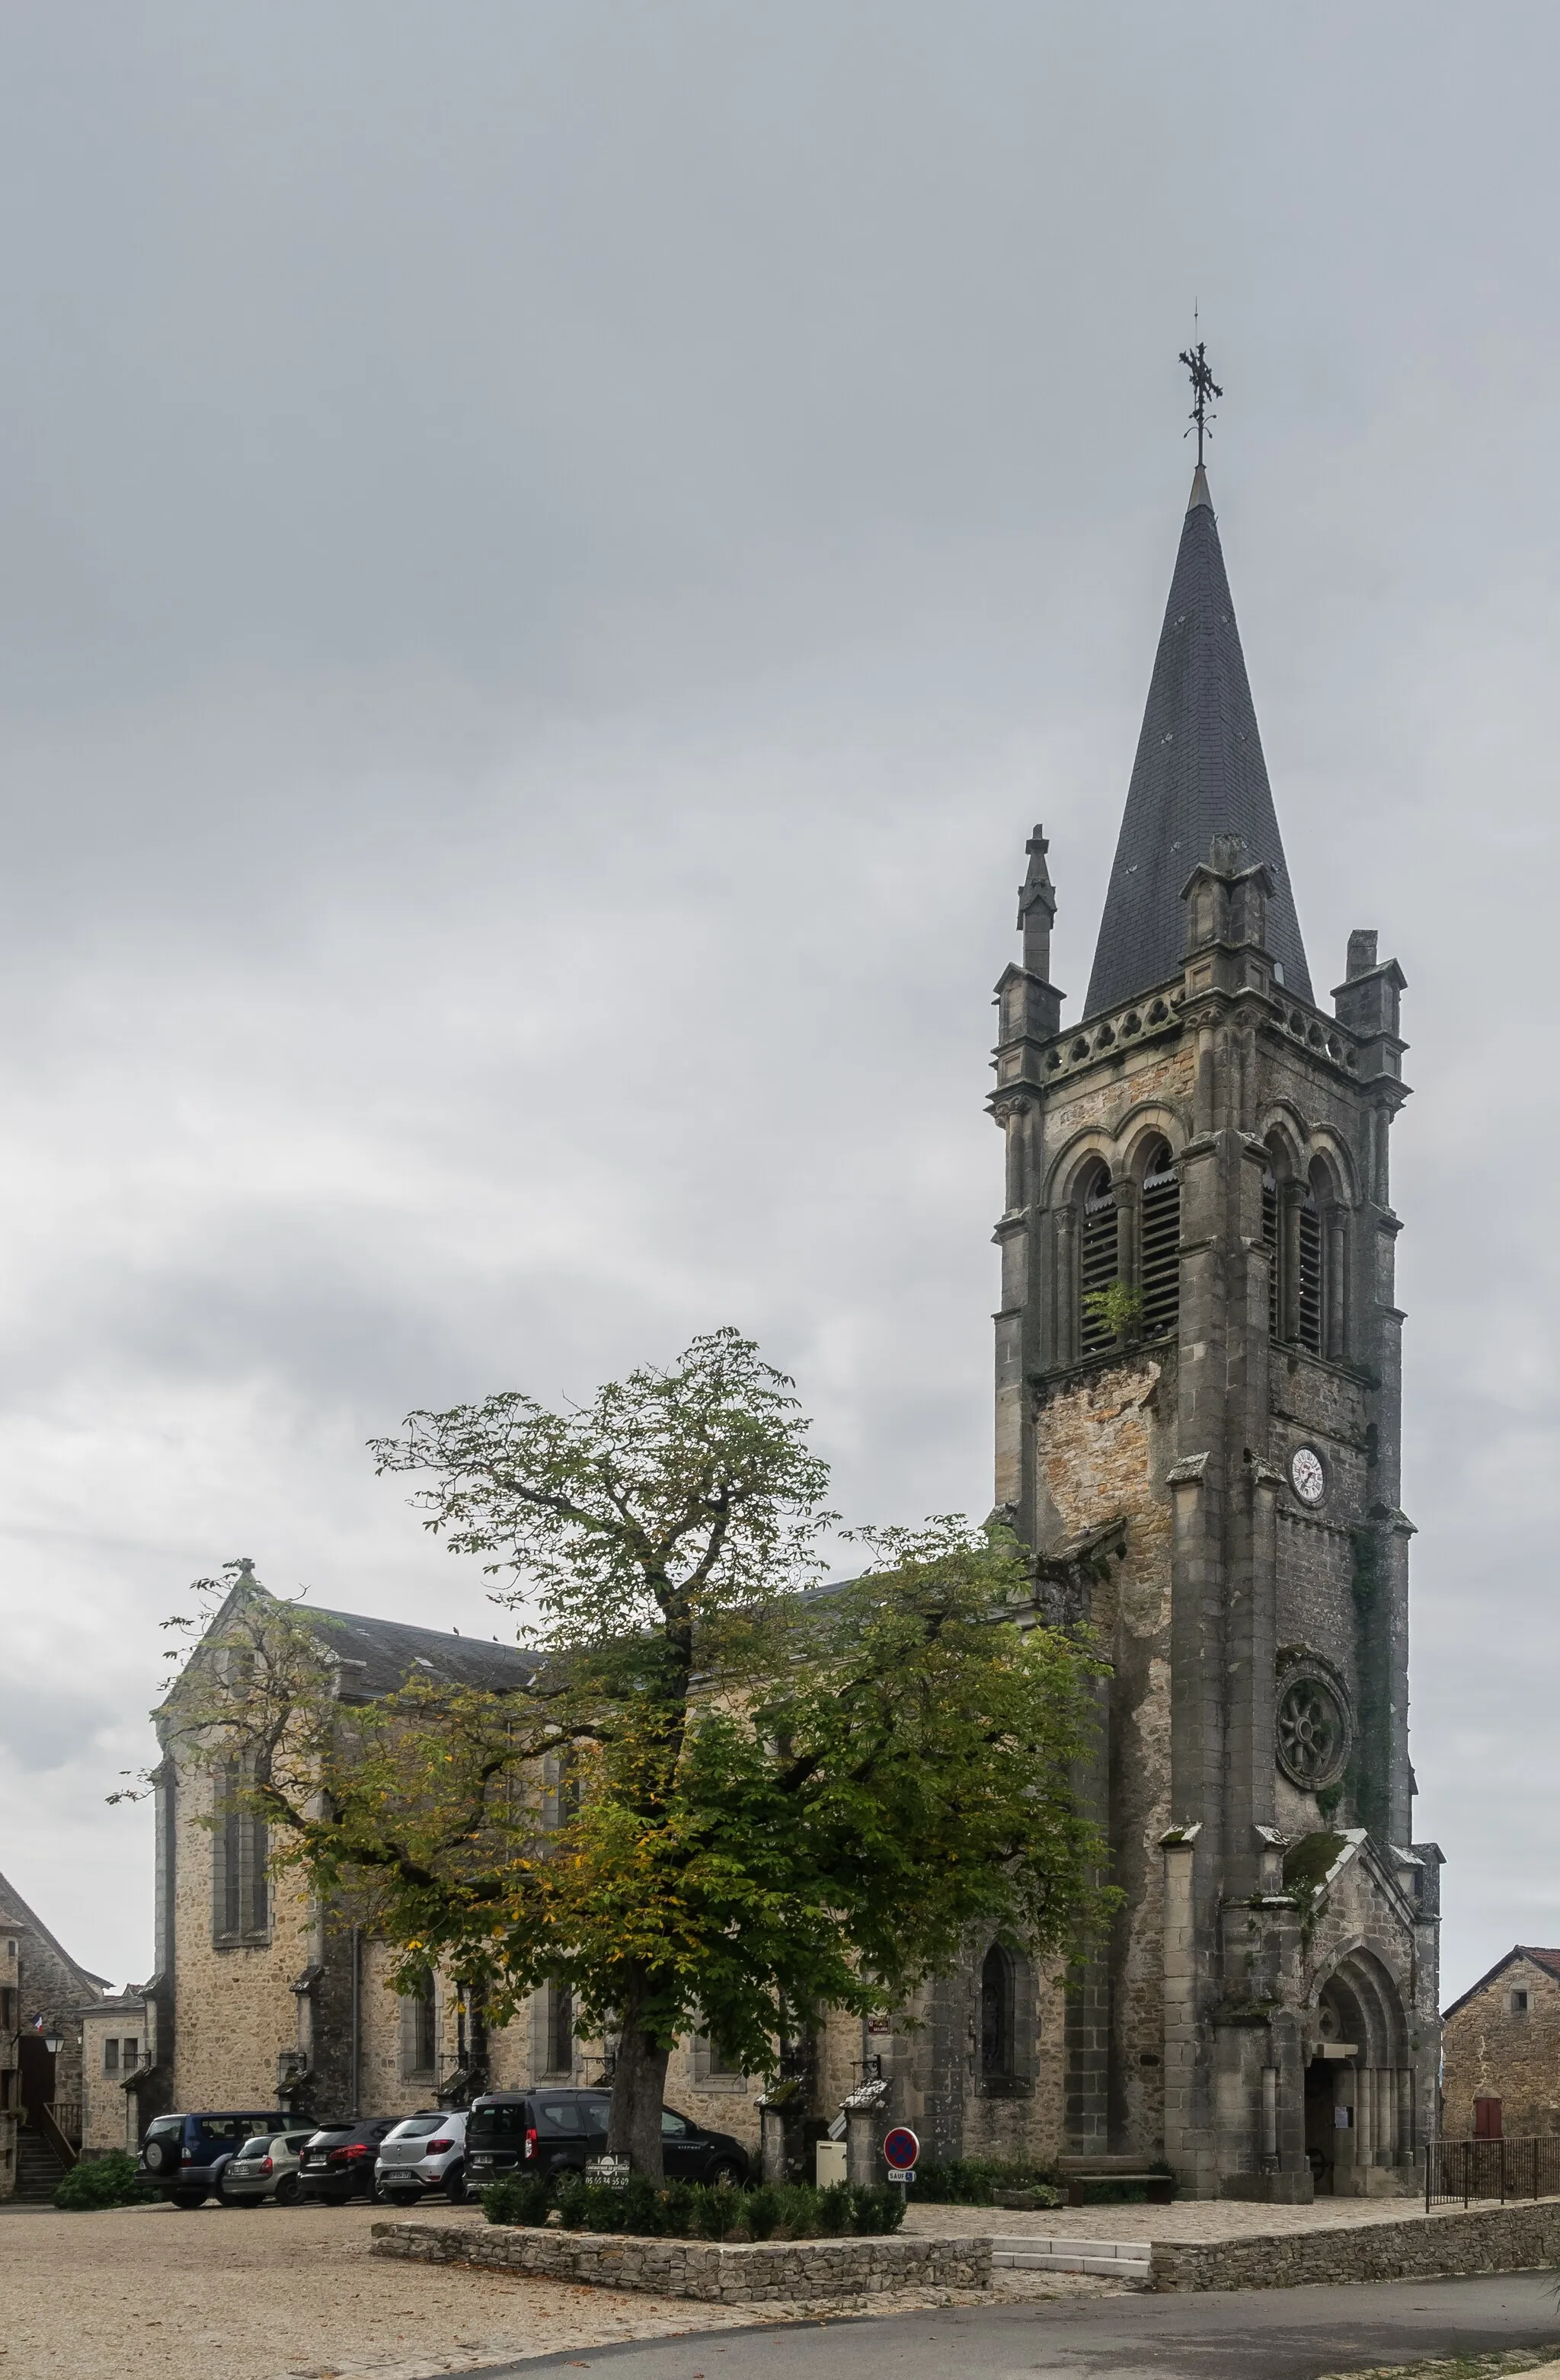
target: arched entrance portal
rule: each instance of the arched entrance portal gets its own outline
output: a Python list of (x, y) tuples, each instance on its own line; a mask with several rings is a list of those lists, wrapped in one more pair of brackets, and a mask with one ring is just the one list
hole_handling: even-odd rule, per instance
[(1306, 2083), (1306, 2151), (1317, 2194), (1362, 2195), (1395, 2188), (1398, 2161), (1414, 2155), (1413, 2074), (1408, 2063), (1407, 2025), (1398, 1989), (1384, 1966), (1368, 1951), (1359, 1950), (1342, 1960), (1317, 1992)]

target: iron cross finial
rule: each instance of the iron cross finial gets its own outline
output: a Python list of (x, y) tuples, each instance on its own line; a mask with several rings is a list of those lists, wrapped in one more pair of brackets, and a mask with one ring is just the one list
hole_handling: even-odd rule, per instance
[[(1201, 467), (1204, 457), (1204, 440), (1207, 425), (1215, 418), (1208, 405), (1209, 397), (1222, 397), (1224, 391), (1214, 381), (1206, 358), (1205, 344), (1200, 340), (1194, 347), (1181, 352), (1179, 359), (1189, 372), (1194, 395), (1194, 404), (1188, 419), (1196, 428), (1198, 442), (1198, 465)], [(1189, 429), (1183, 435), (1191, 434)]]

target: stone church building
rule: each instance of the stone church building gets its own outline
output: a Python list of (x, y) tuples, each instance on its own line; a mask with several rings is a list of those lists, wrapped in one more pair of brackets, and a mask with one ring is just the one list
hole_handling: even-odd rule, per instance
[[(809, 2127), (820, 2130), (853, 2089), (880, 2079), (883, 2115), (916, 2125), (928, 2155), (1167, 2163), (1189, 2193), (1284, 2201), (1405, 2189), (1436, 2115), (1438, 1849), (1413, 1841), (1408, 1724), (1408, 1520), (1399, 1507), (1400, 1369), (1388, 1139), (1403, 1099), (1400, 968), (1356, 931), (1328, 1012), (1317, 1003), (1272, 797), (1206, 479), (1199, 466), (1184, 525), (1086, 1000), (1069, 1026), (1049, 969), (1055, 896), (1037, 828), (1020, 895), (1021, 957), (1001, 978), (993, 1110), (1006, 1145), (996, 1354), (996, 1500), (1035, 1554), (1035, 1616), (1091, 1626), (1110, 1660), (1089, 1795), (1107, 1831), (1124, 1905), (1111, 1938), (1066, 1978), (983, 1942), (896, 2027), (828, 2017), (802, 2058)], [(488, 2082), (601, 2078), (607, 2046), (577, 2040), (569, 2009), (549, 1994), (493, 2036), (444, 1977), (409, 2001), (386, 1990), (383, 1950), (272, 1888), (252, 1828), (203, 1825), (199, 1787), (165, 1760), (160, 1791), (158, 1973), (147, 1991), (150, 2055), (141, 2104), (188, 2107), (261, 2105), (279, 2089), (313, 2107), (394, 2114)], [(446, 1634), (335, 1615), (344, 1697), (385, 1692), (415, 1669), (501, 1686), (524, 1683), (524, 1656)], [(759, 2089), (699, 2038), (680, 2046), (667, 2084), (672, 2106), (757, 2142)]]

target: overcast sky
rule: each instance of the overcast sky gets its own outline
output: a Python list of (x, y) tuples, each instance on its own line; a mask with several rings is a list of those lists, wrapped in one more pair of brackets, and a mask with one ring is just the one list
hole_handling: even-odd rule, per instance
[(1337, 982), (1349, 928), (1374, 925), (1407, 971), (1411, 1102), (1395, 1135), (1407, 1345), (1417, 1830), (1445, 1847), (1447, 1997), (1514, 1941), (1560, 1942), (1555, 1172), (1557, 668), (1560, 648), (1559, 14), (1542, 6), (841, 0), (103, 5), (0, 4), (0, 1379), (1, 1866), (83, 1961), (122, 1983), (152, 1963), (150, 1823), (103, 1797), (146, 1757), (165, 1617), (191, 1577), (239, 1554), (324, 1604), (477, 1631), (506, 1624), (362, 1451), (408, 1409), (517, 1385), (552, 1400), (734, 1320), (796, 1376), (853, 1520), (987, 1508), (998, 1138), (982, 1117), (992, 1014), (1031, 821), (1052, 833), (1059, 981), (1082, 994), (1189, 476), (1179, 368), (1195, 301), (1224, 386), (1211, 477), (1314, 980)]

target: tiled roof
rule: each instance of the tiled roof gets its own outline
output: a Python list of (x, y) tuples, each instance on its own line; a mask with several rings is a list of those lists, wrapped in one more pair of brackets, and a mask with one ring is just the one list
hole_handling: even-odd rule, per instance
[(1245, 865), (1266, 861), (1275, 881), (1267, 914), (1267, 941), (1291, 990), (1310, 1002), (1310, 979), (1261, 743), (1207, 480), (1199, 467), (1187, 512), (1109, 885), (1084, 1014), (1087, 1017), (1135, 999), (1180, 972), (1187, 944), (1183, 888), (1194, 867), (1208, 860), (1214, 834), (1237, 834), (1245, 846)]
[(0, 1875), (0, 1926), (10, 1923), (18, 1932), (30, 1930), (43, 1942), (83, 1985), (85, 1996), (95, 1999), (111, 1991), (109, 1981), (87, 1970), (70, 1955), (5, 1876)]

